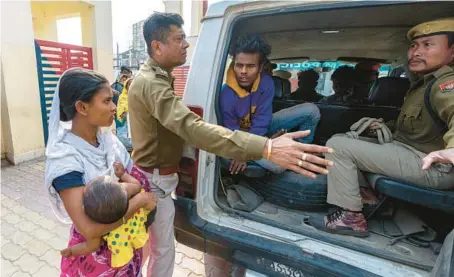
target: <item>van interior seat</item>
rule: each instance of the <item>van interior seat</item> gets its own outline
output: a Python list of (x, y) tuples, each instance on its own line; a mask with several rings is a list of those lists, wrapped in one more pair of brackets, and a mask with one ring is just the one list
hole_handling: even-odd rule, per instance
[(366, 177), (370, 185), (378, 191), (387, 196), (433, 209), (443, 211), (454, 215), (454, 190), (448, 191), (444, 191), (421, 187), (397, 180), (378, 174), (367, 173)]
[(400, 107), (403, 103), (406, 94), (410, 87), (409, 79), (398, 77), (382, 77), (377, 80), (373, 85), (370, 90), (368, 99), (371, 103), (376, 105), (391, 106)]
[(277, 99), (282, 99), (291, 94), (291, 84), (289, 80), (283, 79), (277, 76), (272, 76), (275, 88), (275, 96), (273, 96)]

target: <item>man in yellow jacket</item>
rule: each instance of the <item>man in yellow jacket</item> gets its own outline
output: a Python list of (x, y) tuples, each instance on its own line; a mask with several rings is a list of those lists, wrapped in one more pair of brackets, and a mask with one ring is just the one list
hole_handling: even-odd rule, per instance
[(130, 153), (132, 150), (132, 144), (130, 136), (128, 120), (128, 94), (129, 88), (132, 82), (132, 78), (125, 81), (123, 89), (119, 97), (116, 114), (116, 121), (118, 122), (116, 135)]

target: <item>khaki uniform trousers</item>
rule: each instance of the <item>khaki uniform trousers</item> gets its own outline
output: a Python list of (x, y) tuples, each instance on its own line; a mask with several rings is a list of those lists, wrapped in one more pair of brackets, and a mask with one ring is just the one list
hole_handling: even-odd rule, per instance
[(362, 207), (360, 192), (360, 186), (369, 186), (362, 172), (370, 172), (380, 174), (419, 186), (443, 190), (454, 189), (454, 170), (448, 173), (441, 172), (433, 166), (427, 171), (422, 170), (422, 158), (427, 155), (419, 151), (408, 145), (395, 141), (385, 144), (378, 144), (377, 139), (366, 138), (356, 139), (350, 138), (344, 135), (335, 135), (327, 142), (327, 146), (334, 149), (334, 153), (326, 154), (326, 158), (334, 162), (333, 166), (329, 168), (328, 181), (328, 191), (327, 202), (336, 206), (355, 211), (360, 211)]
[(140, 170), (147, 178), (151, 187), (151, 192), (155, 194), (158, 198), (157, 207), (157, 212), (155, 216), (155, 220), (149, 229), (149, 237), (150, 254), (147, 272), (147, 277), (172, 277), (173, 273), (175, 258), (175, 249), (174, 224), (175, 208), (173, 200), (171, 196), (171, 192), (174, 191), (179, 182), (178, 174), (165, 175), (159, 175), (158, 169), (155, 169), (153, 174)]

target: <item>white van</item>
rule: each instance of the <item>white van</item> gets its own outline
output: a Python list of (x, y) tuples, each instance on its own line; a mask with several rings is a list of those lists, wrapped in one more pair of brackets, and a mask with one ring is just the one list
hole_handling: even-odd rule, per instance
[[(236, 264), (267, 276), (421, 276), (454, 276), (454, 219), (454, 191), (438, 191), (420, 188), (381, 176), (368, 174), (369, 180), (381, 195), (380, 199), (396, 206), (404, 206), (424, 221), (424, 227), (433, 231), (432, 238), (404, 237), (398, 231), (384, 230), (380, 207), (370, 213), (369, 228), (371, 234), (367, 239), (323, 233), (306, 223), (309, 216), (322, 216), (326, 214), (326, 183), (299, 187), (274, 183), (272, 178), (266, 178), (257, 190), (264, 195), (265, 202), (251, 213), (231, 209), (226, 201), (221, 183), (224, 177), (217, 156), (190, 148), (181, 162), (181, 176), (175, 199), (177, 212), (175, 222), (176, 238), (180, 243), (229, 260)], [(292, 64), (295, 69), (307, 62), (344, 62), (352, 64), (364, 60), (373, 60), (389, 67), (389, 72), (376, 81), (370, 92), (368, 103), (359, 105), (318, 104), (322, 117), (315, 136), (315, 143), (324, 144), (333, 134), (346, 132), (351, 124), (366, 116), (391, 120), (396, 118), (409, 84), (405, 71), (407, 46), (406, 33), (413, 25), (438, 18), (454, 16), (454, 1), (313, 1), (224, 1), (211, 5), (203, 22), (192, 61), (183, 100), (195, 112), (202, 116), (205, 121), (217, 124), (219, 120), (218, 98), (227, 66), (229, 45), (241, 34), (260, 34), (272, 47), (271, 61), (278, 64)], [(275, 111), (300, 103), (284, 97), (291, 93), (289, 80), (276, 79), (276, 92), (273, 107)]]

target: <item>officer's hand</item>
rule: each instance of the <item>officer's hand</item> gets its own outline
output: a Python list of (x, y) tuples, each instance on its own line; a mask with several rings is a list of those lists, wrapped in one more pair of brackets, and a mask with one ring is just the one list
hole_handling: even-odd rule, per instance
[[(333, 151), (331, 148), (317, 145), (300, 143), (294, 140), (298, 138), (304, 137), (310, 134), (309, 130), (305, 131), (302, 131), (285, 134), (277, 138), (271, 140), (272, 142), (272, 148), (269, 160), (278, 165), (284, 168), (289, 169), (306, 176), (310, 178), (314, 178), (317, 176), (313, 172), (324, 174), (328, 174), (328, 170), (324, 167), (328, 166), (332, 166), (332, 162), (314, 155), (320, 153), (332, 153)], [(269, 142), (267, 142), (264, 151), (264, 157), (267, 157), (268, 146)]]
[(230, 166), (229, 170), (232, 175), (234, 175), (244, 171), (246, 168), (247, 167), (246, 162), (242, 161), (232, 160)]
[(286, 133), (286, 130), (283, 129), (277, 132), (269, 138), (274, 139)]
[(369, 125), (368, 130), (368, 134), (371, 136), (376, 137), (377, 135), (377, 129), (381, 128), (381, 127), (383, 123), (382, 119), (376, 119), (378, 120), (374, 121)]
[(436, 151), (430, 153), (422, 159), (422, 168), (423, 170), (427, 170), (431, 167), (433, 163), (439, 163), (450, 164), (448, 163), (454, 164), (454, 148), (450, 148), (448, 149), (447, 149)]
[(369, 130), (376, 130), (380, 128), (382, 123), (378, 122), (379, 121), (375, 121), (371, 123), (369, 127)]

